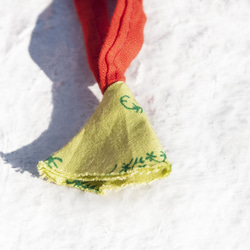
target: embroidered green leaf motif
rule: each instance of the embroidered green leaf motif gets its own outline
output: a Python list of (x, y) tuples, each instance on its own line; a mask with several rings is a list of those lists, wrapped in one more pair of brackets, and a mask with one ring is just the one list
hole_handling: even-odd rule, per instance
[(77, 180), (72, 181), (66, 180), (66, 183), (69, 184), (73, 184), (73, 186), (78, 188), (81, 189), (81, 188), (85, 189), (89, 189), (95, 191), (99, 191), (96, 189), (94, 189), (98, 186), (94, 185), (90, 185), (92, 184), (88, 182), (84, 182)]
[(161, 152), (160, 157), (163, 157), (163, 160), (160, 161), (156, 159), (157, 157), (158, 156), (154, 155), (154, 151), (153, 151), (149, 154), (150, 153), (145, 154), (147, 155), (145, 159), (151, 161), (149, 162), (153, 161), (159, 163), (163, 162), (167, 159), (166, 155), (163, 151), (159, 151)]
[[(140, 157), (139, 162), (137, 157), (136, 157), (133, 165), (132, 168), (133, 169), (135, 165), (140, 163), (143, 164), (145, 161), (144, 162), (143, 157)], [(147, 165), (145, 163), (144, 165), (138, 165), (139, 168), (143, 168)]]
[(162, 162), (164, 162), (167, 158), (166, 154), (162, 151), (159, 152), (161, 152), (160, 157), (164, 157), (163, 158)]
[(130, 99), (131, 98), (127, 95), (125, 95), (120, 98), (120, 102), (126, 109), (131, 110), (135, 110), (137, 114), (138, 112), (142, 113), (143, 111), (143, 109), (139, 106), (132, 102), (132, 104), (131, 102), (132, 107), (129, 107), (123, 103), (127, 103), (127, 99), (126, 98)]
[(129, 167), (133, 160), (133, 157), (130, 162), (128, 164), (124, 163), (123, 164), (122, 168), (120, 172), (121, 174), (121, 172), (125, 172), (125, 173), (130, 169), (132, 168), (130, 167)]
[[(143, 157), (140, 157), (139, 162), (139, 163), (143, 164), (145, 161), (144, 162)], [(147, 165), (145, 164), (143, 165), (138, 165), (139, 168), (143, 168)]]
[(157, 161), (154, 159), (158, 156), (154, 155), (154, 151), (153, 151), (149, 154), (150, 153), (146, 153), (147, 157), (144, 159), (151, 161), (149, 162), (153, 161)]
[[(157, 160), (157, 156), (154, 153), (154, 151), (150, 152), (152, 153), (146, 153), (146, 155), (145, 159), (142, 157), (140, 157), (132, 158), (129, 163), (123, 163), (123, 164), (119, 173), (124, 172), (126, 173), (129, 170), (133, 170), (134, 168), (135, 167), (142, 168), (146, 167), (147, 164), (144, 162), (148, 161), (151, 162), (155, 162), (160, 163), (165, 162), (165, 161), (167, 158), (166, 154), (162, 151), (159, 152), (162, 154), (158, 155), (164, 159), (160, 160)], [(116, 164), (113, 169), (109, 172), (109, 174), (113, 173), (117, 167), (117, 164)]]
[(51, 164), (55, 165), (53, 166), (57, 168), (58, 168), (57, 163), (56, 165), (56, 160), (60, 162), (64, 162), (63, 161), (61, 158), (57, 157), (50, 156), (45, 162), (47, 162), (48, 167), (52, 168)]
[(117, 167), (117, 163), (114, 168), (111, 170), (109, 174), (111, 174)]

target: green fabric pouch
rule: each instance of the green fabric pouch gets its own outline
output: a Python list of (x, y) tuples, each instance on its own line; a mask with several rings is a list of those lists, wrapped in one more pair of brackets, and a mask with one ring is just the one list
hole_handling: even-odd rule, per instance
[(75, 137), (65, 146), (46, 160), (38, 163), (38, 170), (41, 177), (46, 179), (51, 182), (101, 194), (110, 189), (119, 189), (130, 184), (137, 184), (150, 182), (154, 180), (161, 179), (169, 175), (171, 168), (163, 149), (145, 113), (135, 100), (127, 85), (123, 82), (119, 81), (110, 86), (105, 92), (102, 100), (97, 109), (87, 123)]

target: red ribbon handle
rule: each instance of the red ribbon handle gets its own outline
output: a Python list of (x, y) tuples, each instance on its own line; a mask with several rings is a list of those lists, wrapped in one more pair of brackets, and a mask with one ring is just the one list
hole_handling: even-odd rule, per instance
[(142, 0), (117, 0), (117, 4), (110, 25), (107, 4), (106, 0), (74, 0), (76, 9), (83, 29), (89, 64), (103, 94), (112, 83), (119, 81), (125, 81), (125, 72), (132, 61), (140, 51), (144, 40), (143, 31), (146, 20), (145, 14), (143, 10), (143, 5)]

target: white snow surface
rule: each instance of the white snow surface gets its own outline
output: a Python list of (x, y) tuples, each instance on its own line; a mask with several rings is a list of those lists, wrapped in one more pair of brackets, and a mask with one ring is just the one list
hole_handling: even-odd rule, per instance
[[(178, 250), (250, 250), (250, 244), (250, 48), (250, 0), (156, 0), (144, 0), (144, 7), (148, 19), (145, 28), (145, 42), (139, 54), (126, 72), (127, 83), (148, 116), (172, 164), (172, 173), (168, 178), (135, 188), (128, 187), (120, 191), (110, 191), (104, 197), (74, 189), (55, 185), (38, 178), (36, 163), (45, 159), (64, 145), (76, 134), (94, 112), (102, 96), (88, 65), (81, 27), (71, 0), (13, 0), (1, 1), (0, 16), (0, 183), (0, 249), (5, 250), (110, 249), (121, 250), (161, 249)], [(110, 1), (110, 9), (114, 9), (115, 1)]]

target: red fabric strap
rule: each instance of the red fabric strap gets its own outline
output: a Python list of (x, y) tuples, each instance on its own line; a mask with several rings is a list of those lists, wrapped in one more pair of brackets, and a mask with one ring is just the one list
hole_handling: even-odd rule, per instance
[(107, 4), (106, 0), (74, 0), (76, 9), (83, 29), (89, 64), (103, 94), (109, 85), (117, 81), (125, 81), (125, 77), (124, 75), (132, 60), (136, 57), (142, 46), (144, 38), (143, 33), (144, 26), (146, 21), (146, 17), (144, 13), (142, 0), (118, 0), (110, 25)]

